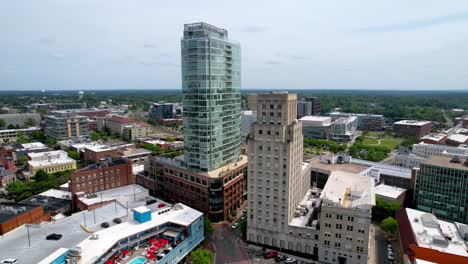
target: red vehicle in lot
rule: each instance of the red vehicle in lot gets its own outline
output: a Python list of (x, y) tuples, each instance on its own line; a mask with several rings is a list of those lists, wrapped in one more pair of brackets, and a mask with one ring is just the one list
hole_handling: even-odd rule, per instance
[(274, 258), (278, 256), (278, 252), (274, 251), (269, 251), (271, 252), (265, 253), (263, 257), (266, 259), (269, 259)]

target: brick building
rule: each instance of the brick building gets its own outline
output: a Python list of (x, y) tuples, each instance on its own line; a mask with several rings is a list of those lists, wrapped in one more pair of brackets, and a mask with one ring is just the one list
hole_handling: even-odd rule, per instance
[(419, 138), (424, 136), (430, 133), (432, 128), (432, 123), (429, 121), (406, 120), (405, 120), (400, 121), (396, 122), (393, 125), (393, 132), (398, 135), (403, 136), (415, 136)]
[(134, 182), (132, 171), (132, 164), (129, 160), (121, 158), (114, 160), (108, 159), (102, 159), (97, 163), (77, 170), (70, 175), (70, 189), (73, 194), (78, 192), (91, 193), (112, 189), (119, 187), (128, 185)]
[(159, 157), (150, 157), (145, 167), (146, 175), (142, 174), (137, 175), (137, 183), (147, 188), (156, 195), (167, 201), (176, 201), (184, 203), (205, 213), (214, 221), (221, 221), (228, 217), (231, 213), (241, 206), (246, 199), (247, 156), (242, 156), (239, 161), (209, 172), (202, 172), (194, 171), (180, 165), (179, 160), (172, 160)]
[(103, 158), (110, 157), (115, 158), (119, 156), (117, 148), (108, 146), (106, 145), (93, 145), (91, 146), (86, 146), (84, 149), (84, 161), (86, 162), (90, 162), (95, 163), (102, 159)]
[(0, 235), (3, 235), (16, 228), (22, 225), (27, 224), (39, 224), (43, 220), (44, 212), (43, 207), (34, 205), (28, 205), (13, 203), (7, 203), (3, 204), (0, 204)]

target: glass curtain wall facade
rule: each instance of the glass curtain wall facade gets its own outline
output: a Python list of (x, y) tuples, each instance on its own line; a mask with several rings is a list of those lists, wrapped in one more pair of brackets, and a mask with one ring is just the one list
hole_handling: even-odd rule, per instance
[(184, 34), (181, 44), (183, 105), (184, 109), (184, 162), (187, 167), (199, 171), (211, 171), (238, 160), (240, 156), (240, 117), (241, 107), (240, 84), (241, 78), (240, 67), (240, 46), (228, 40), (228, 34), (226, 30), (215, 27), (205, 23), (197, 23), (184, 25)]

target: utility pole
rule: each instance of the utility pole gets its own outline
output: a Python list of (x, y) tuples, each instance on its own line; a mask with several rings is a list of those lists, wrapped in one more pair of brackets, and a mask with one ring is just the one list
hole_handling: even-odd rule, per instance
[(29, 225), (26, 225), (28, 237), (28, 243), (30, 249), (31, 247), (30, 234), (29, 229)]

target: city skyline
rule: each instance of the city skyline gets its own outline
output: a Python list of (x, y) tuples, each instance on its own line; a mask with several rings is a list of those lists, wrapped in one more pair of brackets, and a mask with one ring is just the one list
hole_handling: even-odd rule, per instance
[(459, 1), (449, 6), (434, 2), (375, 3), (370, 1), (358, 3), (319, 3), (299, 2), (294, 5), (239, 2), (228, 8), (233, 12), (226, 12), (226, 7), (217, 2), (176, 4), (145, 1), (138, 4), (113, 1), (110, 9), (107, 2), (66, 2), (45, 1), (23, 4), (20, 0), (4, 3), (0, 13), (4, 27), (0, 27), (0, 31), (7, 41), (0, 43), (0, 54), (4, 59), (0, 65), (0, 90), (81, 90), (104, 89), (180, 89), (180, 56), (178, 46), (183, 23), (206, 22), (228, 30), (231, 37), (242, 44), (242, 87), (256, 89), (343, 89), (456, 90), (467, 89), (468, 77), (464, 70), (468, 65), (467, 33), (464, 29), (468, 22), (468, 3)]

